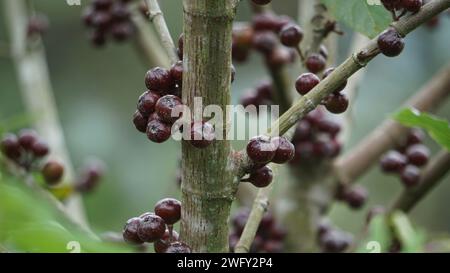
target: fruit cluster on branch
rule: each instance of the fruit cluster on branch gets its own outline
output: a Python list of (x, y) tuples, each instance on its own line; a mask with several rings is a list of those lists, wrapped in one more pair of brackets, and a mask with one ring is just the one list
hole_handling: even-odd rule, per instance
[(236, 27), (233, 30), (232, 56), (234, 61), (241, 63), (246, 61), (253, 50), (261, 54), (269, 67), (274, 68), (294, 62), (296, 57), (296, 52), (281, 44), (279, 34), (281, 29), (285, 26), (293, 23), (291, 18), (283, 16), (278, 16), (271, 12), (262, 12), (264, 13), (255, 14), (250, 25), (243, 24)]
[(145, 84), (148, 89), (138, 98), (137, 109), (133, 116), (133, 122), (137, 130), (147, 135), (148, 139), (153, 142), (160, 143), (167, 141), (175, 131), (186, 129), (190, 131), (189, 141), (194, 147), (201, 148), (205, 148), (211, 144), (215, 138), (215, 134), (213, 126), (206, 121), (195, 121), (190, 124), (190, 128), (184, 128), (185, 126), (178, 128), (174, 128), (175, 122), (182, 117), (182, 112), (177, 112), (183, 104), (181, 100), (181, 95), (183, 68), (182, 61), (178, 61), (169, 70), (159, 67), (153, 68), (146, 73), (145, 80)]
[(424, 134), (420, 129), (415, 129), (410, 132), (402, 145), (398, 146), (396, 150), (392, 150), (386, 153), (380, 160), (380, 165), (382, 170), (387, 173), (399, 174), (401, 180), (405, 187), (412, 187), (417, 186), (420, 181), (420, 168), (426, 165), (429, 159), (430, 153), (429, 149), (424, 145), (422, 143), (424, 138)]
[(127, 221), (122, 232), (124, 240), (128, 243), (134, 245), (140, 245), (144, 243), (153, 243), (155, 252), (158, 253), (190, 253), (191, 251), (190, 247), (181, 241), (177, 232), (173, 230), (173, 225), (179, 221), (181, 217), (181, 202), (172, 198), (166, 198), (157, 202), (154, 209), (154, 212), (147, 212), (137, 217), (132, 218)]
[(423, 0), (381, 0), (382, 3), (385, 8), (391, 12), (394, 20), (396, 21), (398, 20), (409, 12), (414, 13), (415, 13), (419, 12), (424, 3)]
[(54, 160), (52, 160), (42, 163), (42, 160), (49, 154), (50, 150), (46, 142), (42, 140), (38, 134), (34, 130), (28, 129), (24, 129), (17, 135), (10, 133), (5, 135), (2, 139), (0, 143), (1, 150), (4, 155), (18, 166), (27, 172), (32, 172), (36, 170), (40, 170), (45, 180), (48, 184), (53, 186), (60, 181), (64, 173), (64, 168), (62, 164)]
[(96, 47), (100, 47), (106, 44), (108, 38), (110, 37), (117, 42), (123, 42), (130, 38), (135, 32), (135, 28), (131, 20), (131, 16), (130, 7), (127, 5), (133, 0), (93, 0), (90, 5), (85, 10), (82, 19), (87, 28), (91, 28), (90, 39), (91, 43)]
[[(340, 130), (339, 124), (325, 118), (320, 109), (307, 114), (321, 104), (330, 112), (336, 114), (343, 113), (349, 106), (348, 98), (342, 93), (349, 77), (380, 53), (390, 57), (398, 56), (404, 48), (403, 37), (419, 24), (416, 20), (402, 20), (388, 28), (365, 48), (344, 62), (340, 67), (327, 69), (328, 54), (326, 48), (317, 44), (317, 52), (302, 52), (303, 30), (290, 18), (266, 11), (255, 14), (250, 25), (243, 25), (233, 30), (232, 59), (239, 62), (245, 61), (253, 49), (263, 56), (271, 72), (293, 62), (299, 57), (308, 71), (298, 77), (294, 87), (302, 97), (300, 101), (291, 108), (277, 121), (283, 135), (292, 126), (297, 125), (292, 143), (285, 137), (269, 132), (270, 136), (263, 135), (252, 138), (246, 148), (247, 164), (235, 180), (250, 183), (259, 188), (270, 186), (274, 174), (268, 163), (283, 164), (289, 162), (294, 166), (306, 163), (315, 163), (334, 158), (339, 154), (341, 147), (336, 137)], [(145, 82), (147, 89), (140, 97), (133, 118), (134, 125), (152, 141), (159, 143), (167, 141), (174, 131), (172, 127), (181, 116), (173, 116), (174, 110), (183, 105), (181, 98), (183, 71), (183, 54), (183, 34), (178, 41), (178, 49), (174, 46), (161, 12), (147, 11), (155, 22), (156, 28), (173, 64), (170, 69), (156, 67), (147, 72)], [(135, 244), (154, 243), (156, 252), (190, 252), (190, 247), (181, 242), (177, 233), (173, 231), (173, 224), (180, 220), (181, 203), (173, 199), (164, 199), (155, 206), (155, 213), (147, 213), (129, 220), (124, 228), (123, 236), (126, 241)], [(87, 25), (94, 28), (93, 43), (100, 45), (106, 41), (106, 35), (110, 33), (118, 41), (125, 40), (133, 33), (125, 0), (95, 0), (84, 18)], [(415, 143), (402, 151), (384, 160), (384, 168), (401, 172), (402, 181), (407, 185), (413, 185), (418, 178), (416, 167), (424, 165), (428, 159), (428, 150), (421, 144)], [(275, 224), (272, 215), (266, 215), (259, 226), (252, 251), (277, 252), (282, 251), (282, 240), (286, 234)], [(351, 243), (351, 238), (345, 233), (329, 226), (319, 226), (318, 239), (319, 244), (325, 252), (343, 252)], [(244, 105), (282, 104), (277, 99), (277, 81), (272, 82), (262, 82), (242, 100)], [(190, 144), (197, 148), (205, 148), (213, 142), (214, 127), (206, 121), (184, 125), (176, 130), (188, 132), (191, 137)], [(337, 189), (336, 199), (346, 202), (352, 208), (362, 208), (367, 198), (367, 191), (361, 186), (342, 186)], [(383, 5), (392, 12), (395, 21), (409, 12), (414, 14), (421, 12), (423, 0), (382, 0)], [(249, 216), (248, 212), (239, 214), (233, 219), (234, 231), (230, 238), (230, 247), (234, 249), (234, 243), (241, 234)], [(327, 22), (320, 34), (326, 37), (331, 32), (340, 33), (335, 22)], [(193, 240), (196, 236), (183, 231), (185, 238), (195, 250), (199, 248)], [(256, 5), (268, 5), (271, 0), (251, 0)], [(157, 2), (148, 0), (146, 4), (159, 10)], [(236, 71), (232, 66), (232, 82)], [(220, 245), (210, 249), (224, 249)], [(195, 71), (203, 64), (197, 64)], [(198, 200), (203, 199), (202, 192)], [(428, 16), (428, 9), (423, 16)], [(189, 205), (185, 198), (183, 202)]]
[(274, 93), (276, 92), (273, 85), (270, 81), (266, 80), (262, 80), (253, 88), (246, 91), (243, 97), (241, 97), (241, 104), (245, 107), (252, 106), (252, 105), (256, 107), (256, 111), (259, 111), (259, 106), (267, 105), (271, 105), (275, 103), (274, 99), (275, 95)]
[(27, 32), (27, 36), (28, 38), (32, 38), (37, 37), (42, 35), (48, 30), (49, 26), (49, 22), (48, 17), (42, 14), (37, 14), (32, 16), (31, 16), (28, 21)]
[(248, 155), (252, 162), (251, 167), (246, 171), (249, 175), (248, 178), (242, 178), (241, 182), (250, 182), (255, 186), (261, 188), (266, 187), (273, 181), (273, 173), (271, 168), (267, 164), (271, 162), (278, 164), (284, 164), (292, 160), (295, 154), (295, 147), (286, 137), (274, 137), (272, 138), (262, 135), (254, 137), (248, 142), (246, 150)]
[(326, 219), (322, 219), (317, 228), (317, 240), (319, 245), (323, 252), (328, 253), (339, 253), (343, 252), (352, 244), (353, 240), (353, 236), (350, 234), (335, 227)]
[(292, 140), (295, 146), (295, 158), (290, 162), (292, 167), (296, 168), (298, 166), (317, 166), (324, 160), (335, 158), (341, 152), (341, 145), (337, 137), (341, 129), (341, 127), (339, 123), (326, 116), (324, 112), (320, 107), (310, 113), (304, 118), (297, 123)]
[[(284, 241), (287, 231), (276, 219), (272, 213), (268, 212), (264, 214), (264, 215), (260, 223), (254, 240), (251, 246), (250, 252), (255, 253), (281, 253), (284, 249)], [(231, 217), (232, 229), (229, 240), (230, 246), (230, 250), (232, 253), (243, 231), (249, 217), (250, 211), (246, 208), (241, 208)]]
[[(391, 57), (399, 55), (402, 51), (404, 47), (403, 37), (408, 33), (440, 12), (448, 8), (448, 4), (444, 1), (435, 1), (424, 7), (417, 16), (412, 15), (394, 24), (365, 47), (359, 51), (328, 75), (325, 80), (316, 84), (313, 88), (282, 116), (275, 122), (274, 127), (281, 130), (269, 130), (268, 134), (273, 136), (287, 133), (291, 127), (324, 100), (328, 94), (332, 94), (342, 86), (350, 76), (363, 67), (380, 53)], [(362, 206), (367, 197), (367, 193), (364, 188), (356, 187), (340, 189), (340, 194), (339, 198), (346, 201), (351, 207), (358, 208)], [(246, 158), (248, 156), (243, 153), (243, 157), (238, 159), (239, 164), (243, 167), (238, 170), (238, 175), (242, 174), (248, 165), (252, 165), (251, 161)], [(254, 208), (257, 208), (256, 204), (259, 200), (255, 200)], [(248, 234), (253, 233), (249, 230)], [(317, 81), (318, 77), (313, 80)], [(263, 192), (260, 189), (259, 193)]]
[[(22, 129), (18, 134), (8, 133), (3, 136), (0, 141), (0, 149), (3, 155), (12, 162), (15, 166), (24, 171), (25, 174), (32, 174), (36, 172), (40, 172), (47, 186), (57, 190), (62, 181), (64, 174), (64, 165), (58, 160), (48, 158), (51, 151), (47, 143), (39, 136), (37, 132), (31, 129)], [(68, 190), (70, 191), (74, 190), (81, 193), (87, 193), (92, 191), (99, 183), (103, 175), (104, 169), (103, 164), (98, 161), (91, 161), (80, 170), (80, 175), (75, 180)], [(63, 199), (68, 196), (59, 196)]]

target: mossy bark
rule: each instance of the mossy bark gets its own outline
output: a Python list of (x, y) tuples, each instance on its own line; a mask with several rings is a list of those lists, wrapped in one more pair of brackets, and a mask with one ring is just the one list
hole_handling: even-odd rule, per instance
[[(229, 140), (217, 140), (206, 149), (196, 149), (185, 140), (182, 145), (182, 166), (183, 170), (182, 197), (183, 206), (182, 210), (181, 237), (195, 252), (228, 252), (228, 221), (231, 204), (235, 195), (236, 187), (230, 159), (231, 147)], [(230, 121), (226, 114), (226, 105), (230, 105), (232, 24), (235, 14), (236, 1), (228, 0), (184, 0), (184, 49), (183, 100), (190, 108), (194, 114), (194, 98), (202, 97), (204, 106), (213, 104), (221, 107), (225, 119), (224, 133)]]

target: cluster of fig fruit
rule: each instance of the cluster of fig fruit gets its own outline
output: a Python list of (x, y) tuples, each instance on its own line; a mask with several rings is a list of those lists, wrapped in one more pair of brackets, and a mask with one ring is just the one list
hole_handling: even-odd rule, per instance
[(183, 104), (181, 98), (181, 93), (183, 69), (183, 65), (182, 61), (177, 61), (169, 70), (159, 67), (153, 68), (146, 73), (145, 82), (147, 89), (138, 99), (137, 108), (133, 116), (133, 122), (137, 130), (146, 134), (149, 140), (156, 143), (161, 143), (167, 141), (175, 132), (185, 130), (190, 130), (189, 141), (191, 145), (197, 148), (206, 148), (214, 141), (215, 137), (214, 127), (208, 121), (195, 121), (190, 124), (190, 128), (184, 128), (185, 125), (177, 127), (173, 125), (182, 115), (181, 107)]
[(83, 22), (87, 27), (92, 29), (89, 39), (94, 46), (100, 47), (106, 44), (108, 38), (110, 37), (117, 42), (123, 42), (130, 38), (135, 32), (135, 27), (131, 19), (131, 13), (128, 4), (133, 0), (93, 0), (89, 6), (84, 11), (82, 18)]
[(345, 202), (349, 207), (356, 210), (357, 209), (361, 209), (365, 204), (368, 198), (368, 193), (366, 188), (362, 186), (358, 185), (346, 185), (340, 184), (337, 188), (335, 196), (335, 198), (339, 201)]
[[(284, 240), (287, 234), (286, 229), (278, 223), (276, 219), (272, 213), (268, 212), (264, 214), (257, 230), (255, 238), (251, 246), (250, 251), (252, 253), (281, 253), (284, 248)], [(248, 220), (250, 211), (246, 208), (240, 208), (232, 217), (232, 229), (229, 237), (230, 251), (234, 252), (235, 247), (238, 242), (241, 235)]]
[(181, 241), (177, 232), (173, 230), (173, 225), (179, 221), (181, 217), (181, 202), (172, 198), (166, 198), (157, 202), (154, 209), (154, 212), (147, 212), (138, 217), (131, 218), (126, 223), (122, 232), (124, 241), (133, 245), (141, 245), (145, 243), (153, 243), (155, 252), (158, 253), (190, 253), (191, 249), (188, 245)]
[(421, 175), (421, 168), (427, 164), (430, 156), (430, 151), (423, 143), (425, 135), (420, 129), (412, 129), (403, 144), (395, 149), (388, 152), (380, 159), (380, 165), (383, 172), (399, 175), (401, 180), (405, 187), (412, 187), (416, 186), (420, 183)]
[[(394, 57), (400, 55), (404, 48), (405, 44), (402, 36), (394, 27), (390, 27), (379, 35), (377, 41), (378, 47), (382, 53), (386, 56), (390, 57)], [(409, 12), (415, 13), (419, 12), (424, 3), (423, 0), (382, 0), (381, 2), (385, 8), (391, 12), (395, 21), (399, 20), (403, 16)], [(433, 18), (428, 25), (434, 25)], [(400, 12), (400, 14), (396, 13)]]
[[(273, 70), (285, 64), (293, 63), (298, 54), (308, 72), (300, 75), (296, 82), (296, 88), (299, 94), (305, 95), (315, 87), (320, 81), (319, 74), (323, 74), (323, 79), (331, 74), (334, 69), (330, 68), (325, 71), (328, 55), (327, 49), (322, 45), (317, 52), (310, 52), (305, 56), (300, 47), (304, 34), (302, 29), (290, 18), (286, 16), (279, 16), (271, 12), (267, 11), (255, 14), (250, 25), (238, 25), (234, 28), (233, 33), (232, 55), (234, 60), (238, 62), (246, 61), (251, 51), (255, 50), (259, 52), (264, 56), (267, 66)], [(247, 92), (241, 100), (244, 106), (253, 105), (257, 106), (264, 105), (269, 105), (273, 103), (273, 88), (269, 82), (262, 82), (255, 89)], [(322, 103), (331, 112), (337, 114), (344, 112), (348, 107), (349, 101), (345, 94), (341, 92), (346, 86), (346, 81), (330, 95), (325, 98)], [(336, 22), (327, 22), (324, 31), (324, 35), (333, 32), (341, 33), (336, 28)]]
[(259, 106), (270, 105), (274, 104), (274, 94), (275, 90), (271, 82), (266, 80), (263, 80), (258, 83), (256, 87), (245, 92), (244, 96), (241, 99), (241, 104), (245, 107), (251, 106), (255, 106), (257, 111), (259, 111)]
[[(23, 129), (18, 134), (6, 133), (0, 141), (0, 149), (3, 155), (13, 163), (17, 167), (23, 170), (27, 173), (40, 172), (47, 185), (53, 187), (58, 186), (62, 179), (64, 174), (64, 165), (59, 161), (52, 159), (46, 159), (50, 152), (48, 144), (39, 136), (37, 132), (31, 129)], [(104, 171), (103, 163), (99, 161), (91, 161), (83, 167), (74, 182), (70, 192), (73, 190), (82, 193), (87, 193), (92, 191), (99, 183), (103, 175)]]
[[(345, 80), (329, 95), (325, 97), (321, 103), (329, 112), (334, 114), (338, 114), (342, 113), (346, 111), (349, 105), (349, 100), (347, 96), (342, 92), (345, 88), (348, 82)], [(314, 72), (309, 72), (301, 74), (297, 79), (295, 83), (295, 87), (298, 93), (303, 96), (307, 94), (312, 90), (319, 84), (321, 80), (316, 73), (322, 71), (325, 67), (326, 63), (324, 60), (321, 70), (313, 70)], [(323, 73), (322, 80), (328, 77), (334, 72), (335, 68), (329, 68)]]
[(49, 26), (49, 22), (48, 17), (42, 14), (37, 14), (32, 16), (28, 19), (27, 30), (27, 37), (33, 39), (31, 38), (37, 37), (42, 35), (48, 30)]
[(353, 237), (351, 234), (341, 230), (334, 226), (326, 219), (322, 219), (319, 223), (317, 229), (317, 237), (318, 243), (323, 252), (330, 253), (340, 253), (345, 251), (351, 245), (353, 241)]
[(105, 167), (104, 163), (99, 160), (91, 160), (84, 165), (79, 171), (78, 175), (74, 183), (74, 190), (80, 193), (89, 193), (93, 191), (97, 188), (103, 177), (105, 171)]
[(28, 129), (22, 129), (18, 135), (11, 133), (4, 135), (0, 142), (0, 146), (2, 154), (17, 166), (28, 173), (36, 171), (40, 171), (46, 183), (50, 186), (54, 186), (60, 182), (64, 173), (64, 165), (55, 160), (44, 160), (50, 151), (49, 147), (34, 130)]
[(301, 166), (316, 165), (324, 160), (331, 159), (337, 156), (341, 150), (341, 145), (337, 137), (341, 129), (340, 124), (326, 116), (324, 112), (321, 108), (318, 108), (311, 112), (297, 123), (292, 140), (295, 147), (295, 154), (294, 159), (290, 162), (293, 167)]
[(383, 5), (387, 10), (391, 12), (394, 20), (395, 21), (399, 20), (402, 17), (409, 12), (414, 13), (415, 13), (419, 12), (425, 1), (421, 0), (381, 0), (381, 1)]
[(280, 43), (280, 39), (279, 35), (281, 30), (288, 25), (294, 25), (292, 19), (286, 16), (279, 16), (271, 12), (263, 12), (254, 15), (250, 25), (236, 25), (233, 30), (232, 54), (233, 60), (240, 63), (246, 61), (253, 50), (261, 53), (265, 60), (269, 68), (277, 68), (286, 64), (293, 63), (296, 58), (296, 54), (295, 49), (290, 48)]
[(247, 171), (248, 175), (246, 178), (242, 178), (240, 182), (249, 182), (259, 188), (267, 187), (273, 181), (273, 171), (267, 164), (271, 162), (278, 164), (284, 164), (290, 161), (294, 158), (295, 148), (293, 144), (285, 137), (269, 137), (265, 135), (261, 135), (252, 138), (248, 143), (246, 149), (247, 154), (252, 163)]

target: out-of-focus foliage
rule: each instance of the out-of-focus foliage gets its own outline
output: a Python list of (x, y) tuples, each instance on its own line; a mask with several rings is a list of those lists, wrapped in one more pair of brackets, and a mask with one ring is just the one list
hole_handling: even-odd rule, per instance
[(366, 232), (364, 236), (365, 239), (360, 243), (358, 249), (357, 247), (357, 252), (364, 253), (378, 253), (385, 252), (389, 250), (390, 243), (392, 242), (392, 235), (389, 226), (389, 224), (384, 214), (381, 214), (374, 217), (370, 222), (367, 228)]
[(390, 220), (395, 236), (399, 241), (401, 248), (402, 252), (413, 253), (421, 252), (424, 250), (424, 246), (426, 238), (426, 236), (424, 232), (413, 227), (407, 215), (400, 211), (396, 211), (390, 216)]
[(423, 129), (427, 131), (430, 136), (439, 144), (443, 147), (450, 151), (450, 123), (446, 120), (427, 113), (424, 113), (412, 108), (406, 108), (399, 111), (393, 115), (394, 119), (404, 125), (410, 127), (418, 127)]
[(131, 251), (127, 247), (114, 244), (101, 242), (99, 239), (84, 232), (77, 228), (71, 223), (58, 214), (51, 206), (35, 196), (28, 188), (21, 186), (22, 181), (0, 174), (0, 245), (8, 251), (33, 252), (52, 252), (62, 253), (77, 252), (79, 247), (79, 252), (127, 252)]
[(1, 119), (4, 118), (0, 116), (0, 135), (2, 135), (7, 132), (10, 131), (15, 131), (25, 127), (29, 127), (32, 122), (32, 118), (27, 114), (20, 114), (7, 119)]
[(385, 253), (393, 250), (392, 246), (394, 241), (398, 242), (399, 252), (416, 253), (424, 250), (427, 236), (423, 231), (413, 227), (407, 215), (400, 211), (397, 211), (389, 215), (381, 214), (374, 217), (370, 222), (362, 236), (363, 240), (360, 242), (356, 251), (362, 253)]
[(347, 26), (360, 33), (372, 38), (379, 34), (383, 30), (387, 27), (392, 20), (391, 14), (382, 6), (380, 5), (369, 4), (370, 1), (362, 0), (322, 0), (336, 20), (347, 25)]

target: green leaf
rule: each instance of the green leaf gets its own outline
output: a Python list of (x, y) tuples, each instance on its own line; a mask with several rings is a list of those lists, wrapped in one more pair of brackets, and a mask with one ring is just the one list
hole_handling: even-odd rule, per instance
[(426, 237), (424, 232), (417, 231), (412, 225), (408, 218), (406, 214), (400, 211), (397, 211), (392, 214), (391, 219), (392, 226), (397, 238), (399, 239), (402, 247), (402, 252), (415, 253), (423, 251), (424, 246)]
[(400, 123), (405, 126), (410, 127), (417, 127), (426, 130), (429, 135), (440, 145), (450, 151), (450, 125), (448, 121), (444, 119), (439, 118), (427, 113), (421, 112), (413, 108), (405, 108), (393, 114), (393, 118)]
[(378, 253), (387, 252), (390, 246), (392, 239), (390, 228), (387, 220), (384, 214), (379, 214), (371, 220), (367, 230), (367, 234), (364, 240), (360, 244), (356, 252), (363, 253)]
[(37, 197), (28, 187), (22, 186), (23, 181), (18, 180), (3, 173), (0, 177), (0, 249), (17, 252), (62, 253), (68, 253), (78, 249), (81, 252), (99, 252), (103, 253), (108, 252), (131, 252), (130, 248), (124, 245), (104, 242), (80, 230), (62, 216), (48, 203)]
[(31, 117), (30, 115), (26, 114), (21, 114), (5, 119), (0, 119), (0, 136), (7, 132), (12, 132), (17, 130), (23, 128), (31, 126), (31, 125), (36, 118), (37, 117)]
[(392, 20), (392, 16), (383, 6), (372, 3), (374, 1), (364, 0), (321, 0), (327, 7), (332, 16), (339, 22), (344, 24), (356, 31), (371, 38), (376, 37), (381, 32), (388, 27)]

